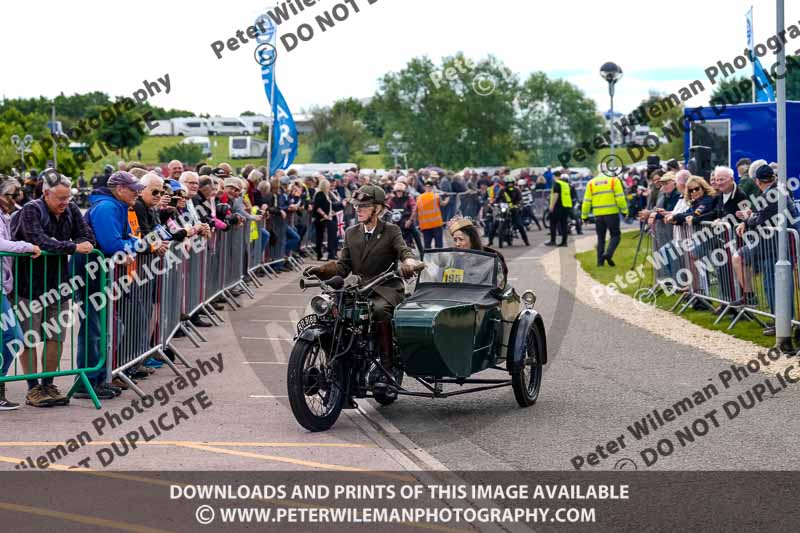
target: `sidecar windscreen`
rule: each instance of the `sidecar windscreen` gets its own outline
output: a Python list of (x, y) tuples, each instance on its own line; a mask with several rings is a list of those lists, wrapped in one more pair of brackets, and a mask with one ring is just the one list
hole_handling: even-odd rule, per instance
[(420, 274), (418, 281), (418, 286), (433, 284), (441, 286), (447, 285), (476, 286), (491, 288), (497, 286), (497, 281), (500, 270), (499, 258), (494, 254), (481, 251), (449, 248), (445, 249), (426, 250), (424, 260), (426, 267)]

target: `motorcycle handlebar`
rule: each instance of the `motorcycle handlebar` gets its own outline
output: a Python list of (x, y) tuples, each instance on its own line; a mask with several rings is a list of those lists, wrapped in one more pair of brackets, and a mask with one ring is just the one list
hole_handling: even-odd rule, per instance
[(301, 278), (299, 284), (302, 291), (309, 288), (316, 288), (321, 287), (321, 280), (315, 280), (307, 278)]

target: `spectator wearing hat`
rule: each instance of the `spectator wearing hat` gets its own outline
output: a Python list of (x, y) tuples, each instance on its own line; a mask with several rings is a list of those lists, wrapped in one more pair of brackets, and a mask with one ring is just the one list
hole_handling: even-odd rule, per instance
[[(39, 257), (35, 259), (17, 262), (18, 298), (27, 302), (39, 300), (41, 296), (70, 278), (66, 254), (83, 258), (93, 250), (95, 240), (91, 230), (84, 220), (78, 207), (71, 199), (71, 181), (64, 176), (52, 171), (44, 175), (43, 198), (27, 203), (11, 221), (12, 240), (27, 242), (55, 255)], [(60, 334), (42, 329), (44, 323), (58, 323), (57, 315), (69, 305), (58, 296), (55, 301), (47, 301), (41, 311), (33, 313), (23, 324), (39, 334), (44, 333), (44, 348), (42, 352), (42, 372), (53, 372), (59, 368), (63, 343)], [(41, 383), (36, 380), (28, 380), (28, 393), (25, 403), (38, 407), (67, 404), (68, 400), (56, 387), (52, 378), (42, 378)], [(28, 374), (36, 372), (36, 347), (31, 347), (28, 352), (20, 357), (23, 373)], [(84, 354), (80, 352), (79, 359), (84, 359)]]
[[(791, 197), (786, 193), (781, 193), (777, 187), (777, 177), (774, 170), (764, 162), (758, 166), (755, 175), (755, 181), (761, 194), (759, 201), (753, 204), (760, 207), (754, 212), (750, 210), (745, 210), (740, 214), (744, 221), (737, 226), (736, 233), (740, 238), (744, 236), (745, 232), (754, 230), (760, 226), (772, 226), (777, 223), (778, 209), (778, 203), (781, 194), (786, 194), (786, 213), (782, 214), (787, 218), (787, 228), (796, 230), (800, 232), (800, 214)], [(744, 262), (755, 262), (756, 271), (761, 272), (768, 304), (771, 314), (775, 312), (775, 276), (774, 263), (776, 259), (768, 254), (754, 254), (746, 247)], [(764, 336), (775, 336), (775, 330), (773, 325), (763, 331)]]
[[(138, 220), (133, 209), (139, 194), (145, 188), (130, 172), (118, 171), (109, 178), (108, 187), (97, 189), (90, 197), (90, 208), (83, 217), (94, 233), (98, 248), (108, 259), (116, 254), (127, 254), (131, 263), (140, 240), (135, 235), (135, 230), (131, 226), (131, 222), (138, 226)], [(88, 295), (79, 290), (78, 303), (84, 307), (83, 314), (80, 324), (79, 339), (87, 339), (87, 354), (79, 358), (79, 365), (82, 369), (97, 366), (100, 350), (100, 318), (99, 311), (91, 301), (91, 296), (101, 291), (99, 276), (88, 276)], [(105, 368), (85, 374), (99, 399), (109, 399), (119, 394), (122, 389), (107, 385)], [(75, 272), (89, 272), (86, 268), (89, 263), (97, 260), (95, 256), (75, 256)], [(121, 319), (114, 317), (115, 336), (118, 344), (122, 341)], [(74, 395), (75, 398), (92, 398), (80, 383)]]

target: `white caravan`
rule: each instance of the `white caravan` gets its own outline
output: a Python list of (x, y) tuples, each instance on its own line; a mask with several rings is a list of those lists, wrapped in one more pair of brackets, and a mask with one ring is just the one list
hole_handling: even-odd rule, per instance
[(268, 143), (264, 140), (249, 136), (247, 137), (230, 137), (229, 142), (229, 157), (233, 159), (260, 158), (266, 157)]

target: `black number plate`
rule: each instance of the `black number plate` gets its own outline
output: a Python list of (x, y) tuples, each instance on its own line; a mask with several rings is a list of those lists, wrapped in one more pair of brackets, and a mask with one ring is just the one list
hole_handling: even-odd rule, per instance
[(317, 325), (319, 321), (317, 314), (313, 314), (305, 317), (298, 321), (297, 326), (297, 333), (299, 334), (310, 327)]

